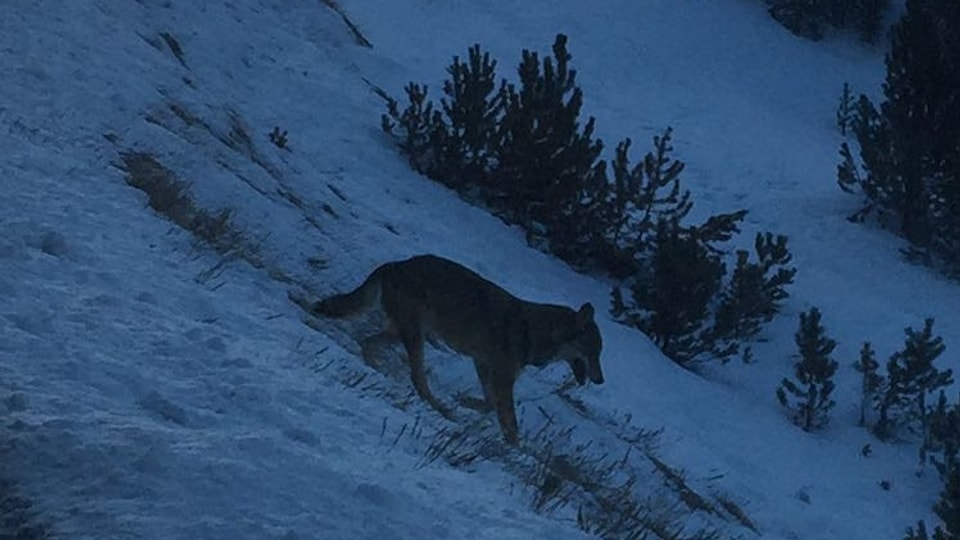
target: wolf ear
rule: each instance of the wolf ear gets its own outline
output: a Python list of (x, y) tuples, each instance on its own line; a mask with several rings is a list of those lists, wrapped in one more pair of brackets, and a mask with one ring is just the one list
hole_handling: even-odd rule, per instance
[(577, 317), (578, 323), (582, 325), (593, 321), (594, 315), (595, 313), (594, 308), (591, 303), (588, 302), (583, 304), (580, 308), (577, 313)]

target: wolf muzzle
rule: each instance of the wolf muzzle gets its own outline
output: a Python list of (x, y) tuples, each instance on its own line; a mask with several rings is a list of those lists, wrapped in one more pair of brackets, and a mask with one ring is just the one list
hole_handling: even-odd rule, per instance
[(599, 367), (599, 362), (592, 362), (582, 359), (576, 359), (569, 362), (578, 385), (582, 386), (586, 384), (588, 378), (593, 384), (604, 384), (604, 377)]

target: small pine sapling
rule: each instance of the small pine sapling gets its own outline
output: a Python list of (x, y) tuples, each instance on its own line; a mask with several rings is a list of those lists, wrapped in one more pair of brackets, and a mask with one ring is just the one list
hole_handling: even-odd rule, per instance
[(854, 102), (849, 83), (844, 83), (836, 114), (836, 123), (842, 134), (845, 138), (855, 113)]
[(867, 426), (867, 411), (871, 408), (871, 404), (875, 402), (882, 387), (884, 381), (882, 376), (878, 374), (879, 363), (876, 359), (876, 354), (869, 342), (865, 342), (860, 351), (860, 356), (858, 362), (853, 366), (857, 371), (861, 373), (861, 397), (859, 423), (861, 427)]
[[(637, 163), (630, 163), (629, 152), (632, 142), (629, 138), (617, 144), (614, 158), (594, 178), (596, 186), (590, 190), (589, 215), (591, 244), (596, 247), (598, 258), (613, 277), (623, 278), (637, 270), (638, 260), (643, 260), (652, 247), (657, 224), (662, 219), (679, 223), (686, 217), (693, 205), (690, 191), (681, 188), (680, 176), (685, 166), (684, 162), (671, 158), (671, 128), (667, 129), (662, 135), (654, 136), (654, 150)], [(607, 178), (606, 170), (612, 171), (612, 178)]]
[[(776, 392), (778, 399), (783, 406), (793, 409), (793, 422), (806, 431), (811, 431), (827, 425), (829, 411), (835, 404), (830, 396), (834, 388), (833, 377), (839, 364), (830, 357), (837, 343), (826, 336), (824, 328), (821, 324), (821, 312), (815, 307), (808, 312), (800, 314), (800, 327), (794, 338), (800, 352), (800, 359), (795, 365), (796, 382), (787, 378), (783, 379)], [(795, 404), (789, 404), (788, 394), (794, 398)]]
[(928, 317), (925, 321), (923, 330), (917, 331), (909, 327), (905, 329), (906, 337), (904, 349), (893, 354), (887, 362), (888, 375), (884, 386), (879, 395), (876, 407), (879, 417), (874, 427), (875, 434), (882, 439), (890, 438), (898, 425), (918, 424), (923, 433), (926, 429), (926, 399), (928, 395), (953, 383), (952, 370), (938, 370), (932, 363), (946, 350), (941, 337), (934, 337), (932, 333), (934, 319)]
[(682, 366), (689, 368), (696, 357), (713, 349), (706, 327), (711, 301), (720, 289), (724, 265), (718, 255), (712, 252), (700, 241), (676, 223), (660, 220), (655, 238), (650, 270), (646, 276), (639, 276), (630, 288), (630, 304), (626, 300), (618, 286), (612, 292), (612, 314), (619, 320), (638, 328), (649, 336), (667, 356)]
[[(643, 212), (649, 229), (651, 224), (660, 219), (677, 222), (682, 221), (692, 208), (689, 191), (680, 189), (679, 176), (686, 164), (669, 156), (673, 150), (671, 143), (673, 129), (668, 127), (661, 136), (654, 136), (654, 151), (646, 154), (643, 161), (643, 171), (647, 181), (640, 192), (638, 208)], [(661, 190), (669, 188), (665, 195)]]
[(494, 135), (503, 113), (506, 81), (502, 80), (496, 93), (496, 60), (492, 60), (487, 52), (482, 52), (478, 43), (469, 48), (467, 62), (462, 62), (458, 56), (454, 56), (453, 62), (447, 69), (449, 77), (443, 84), (443, 91), (446, 97), (440, 99), (441, 107), (449, 124), (446, 143), (441, 160), (440, 167), (444, 169), (442, 175), (458, 188), (482, 182), (483, 177), (492, 169), (496, 143)]
[(281, 131), (279, 127), (275, 126), (272, 131), (268, 134), (269, 140), (276, 146), (281, 149), (288, 149), (288, 133), (286, 129)]
[(763, 323), (768, 322), (779, 312), (781, 302), (789, 296), (784, 287), (792, 283), (797, 269), (787, 267), (792, 257), (787, 248), (787, 236), (757, 233), (754, 246), (758, 261), (750, 263), (748, 251), (737, 251), (737, 261), (731, 280), (721, 295), (715, 316), (714, 333), (718, 342), (733, 344), (727, 350), (737, 350), (741, 342), (751, 338), (758, 333)]
[(446, 137), (447, 128), (440, 111), (434, 110), (433, 102), (427, 100), (427, 86), (410, 82), (405, 88), (408, 100), (408, 106), (401, 112), (397, 101), (387, 96), (386, 101), (388, 112), (382, 115), (382, 129), (389, 134), (395, 135), (394, 129), (399, 127), (401, 132), (398, 136), (398, 146), (403, 154), (407, 156), (411, 168), (434, 179), (442, 182), (448, 180), (437, 175)]
[(628, 154), (632, 141), (628, 138), (617, 145), (614, 158), (609, 164), (614, 176), (610, 186), (610, 199), (606, 205), (613, 210), (617, 219), (612, 221), (610, 234), (615, 243), (625, 240), (640, 246), (646, 245), (655, 232), (657, 222), (662, 219), (677, 222), (682, 221), (692, 208), (689, 190), (681, 190), (679, 178), (685, 166), (683, 162), (672, 159), (669, 154), (672, 149), (670, 143), (672, 130), (668, 128), (662, 135), (654, 137), (654, 151), (647, 154), (640, 163), (631, 166)]
[(558, 33), (552, 48), (553, 56), (541, 57), (535, 52), (524, 49), (518, 71), (520, 85), (506, 84), (503, 94), (504, 114), (497, 131), (496, 157), (497, 169), (491, 180), (497, 204), (504, 206), (510, 218), (529, 228), (543, 227), (552, 241), (570, 240), (570, 234), (563, 234), (574, 223), (582, 197), (581, 189), (584, 179), (594, 173), (603, 145), (602, 141), (594, 138), (595, 120), (592, 116), (582, 123), (579, 115), (583, 104), (583, 92), (576, 84), (576, 70), (571, 68), (566, 36)]
[[(855, 193), (858, 187), (864, 183), (854, 159), (848, 143), (842, 142), (840, 149), (841, 162), (837, 167), (837, 182), (840, 189), (845, 192), (850, 193)], [(850, 221), (862, 221), (862, 217), (856, 218), (850, 217)]]
[(674, 219), (659, 218), (655, 234), (642, 254), (643, 263), (631, 277), (628, 298), (620, 286), (613, 288), (611, 313), (618, 320), (646, 332), (668, 357), (686, 368), (694, 368), (693, 363), (708, 354), (723, 360), (737, 352), (735, 346), (718, 340), (712, 320), (726, 270), (722, 257), (722, 251), (713, 244), (727, 241), (739, 231), (739, 224), (747, 213), (744, 209), (736, 212), (714, 215), (698, 226), (682, 226)]
[(849, 126), (858, 140), (863, 167), (863, 171), (857, 166), (849, 146), (846, 142), (841, 143), (840, 151), (841, 163), (838, 167), (838, 184), (841, 190), (850, 193), (860, 193), (864, 198), (862, 208), (847, 218), (853, 222), (860, 222), (873, 213), (880, 215), (885, 211), (897, 211), (901, 188), (889, 180), (894, 167), (891, 156), (892, 135), (889, 123), (879, 112), (867, 96), (861, 95), (858, 100)]

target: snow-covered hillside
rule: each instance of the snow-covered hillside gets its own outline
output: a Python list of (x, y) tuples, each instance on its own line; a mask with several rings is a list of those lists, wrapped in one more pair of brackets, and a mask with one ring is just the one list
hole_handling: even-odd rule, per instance
[[(676, 367), (641, 334), (613, 322), (598, 308), (606, 385), (556, 391), (568, 377), (566, 365), (525, 372), (516, 388), (521, 427), (531, 446), (568, 455), (610, 456), (639, 474), (635, 497), (670, 528), (717, 530), (723, 538), (867, 539), (900, 537), (905, 527), (930, 516), (939, 483), (933, 474), (916, 477), (916, 449), (908, 444), (881, 444), (856, 424), (860, 376), (850, 367), (862, 342), (870, 340), (883, 358), (902, 344), (902, 329), (933, 315), (949, 349), (941, 365), (958, 369), (960, 287), (898, 256), (899, 240), (888, 233), (844, 220), (859, 202), (836, 189), (836, 101), (843, 82), (874, 95), (883, 76), (882, 52), (839, 38), (816, 44), (793, 37), (769, 19), (760, 2), (548, 2), (340, 0), (340, 6), (374, 47), (360, 47), (342, 18), (324, 3), (241, 0), (223, 3), (145, 0), (134, 2), (18, 2), (5, 6), (0, 17), (0, 248), (0, 476), (33, 504), (29, 512), (57, 538), (325, 538), (582, 538), (575, 503), (537, 514), (528, 476), (538, 455), (502, 446), (493, 416), (463, 410), (463, 424), (446, 421), (414, 396), (405, 371), (376, 371), (360, 360), (351, 325), (317, 320), (312, 329), (286, 294), (293, 289), (319, 296), (352, 288), (379, 263), (429, 251), (458, 260), (527, 300), (607, 306), (609, 286), (526, 246), (523, 234), (411, 171), (378, 126), (383, 105), (372, 85), (399, 96), (408, 80), (427, 82), (436, 92), (450, 58), (478, 41), (500, 61), (500, 74), (509, 77), (523, 47), (546, 51), (557, 31), (566, 33), (586, 105), (608, 147), (629, 136), (638, 149), (669, 124), (699, 215), (748, 208), (743, 244), (765, 229), (789, 235), (798, 277), (782, 315), (768, 327), (753, 364), (717, 366), (701, 377)], [(791, 425), (773, 396), (777, 382), (791, 371), (797, 313), (819, 305), (841, 361), (833, 422), (815, 435)], [(145, 193), (127, 185), (122, 152), (150, 153), (183, 182), (197, 205), (213, 212), (229, 209), (239, 248), (220, 255), (149, 207)], [(427, 349), (434, 392), (443, 397), (480, 393), (471, 363), (445, 350)], [(682, 484), (714, 509), (691, 509), (656, 460), (683, 478)], [(455, 468), (443, 441), (464, 442), (480, 458)], [(266, 135), (276, 126), (289, 133), (288, 149), (276, 148)], [(640, 445), (632, 435), (663, 429), (656, 444)], [(723, 502), (739, 507), (752, 523), (752, 531)]]

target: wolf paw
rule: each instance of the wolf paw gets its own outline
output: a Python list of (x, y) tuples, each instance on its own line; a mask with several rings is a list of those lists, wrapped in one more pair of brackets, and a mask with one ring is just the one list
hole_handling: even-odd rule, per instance
[(443, 417), (452, 422), (457, 422), (458, 420), (457, 415), (454, 414), (453, 410), (445, 405), (439, 404), (435, 408)]
[(488, 413), (493, 411), (494, 409), (485, 399), (465, 394), (457, 395), (457, 401), (464, 407), (483, 413)]

